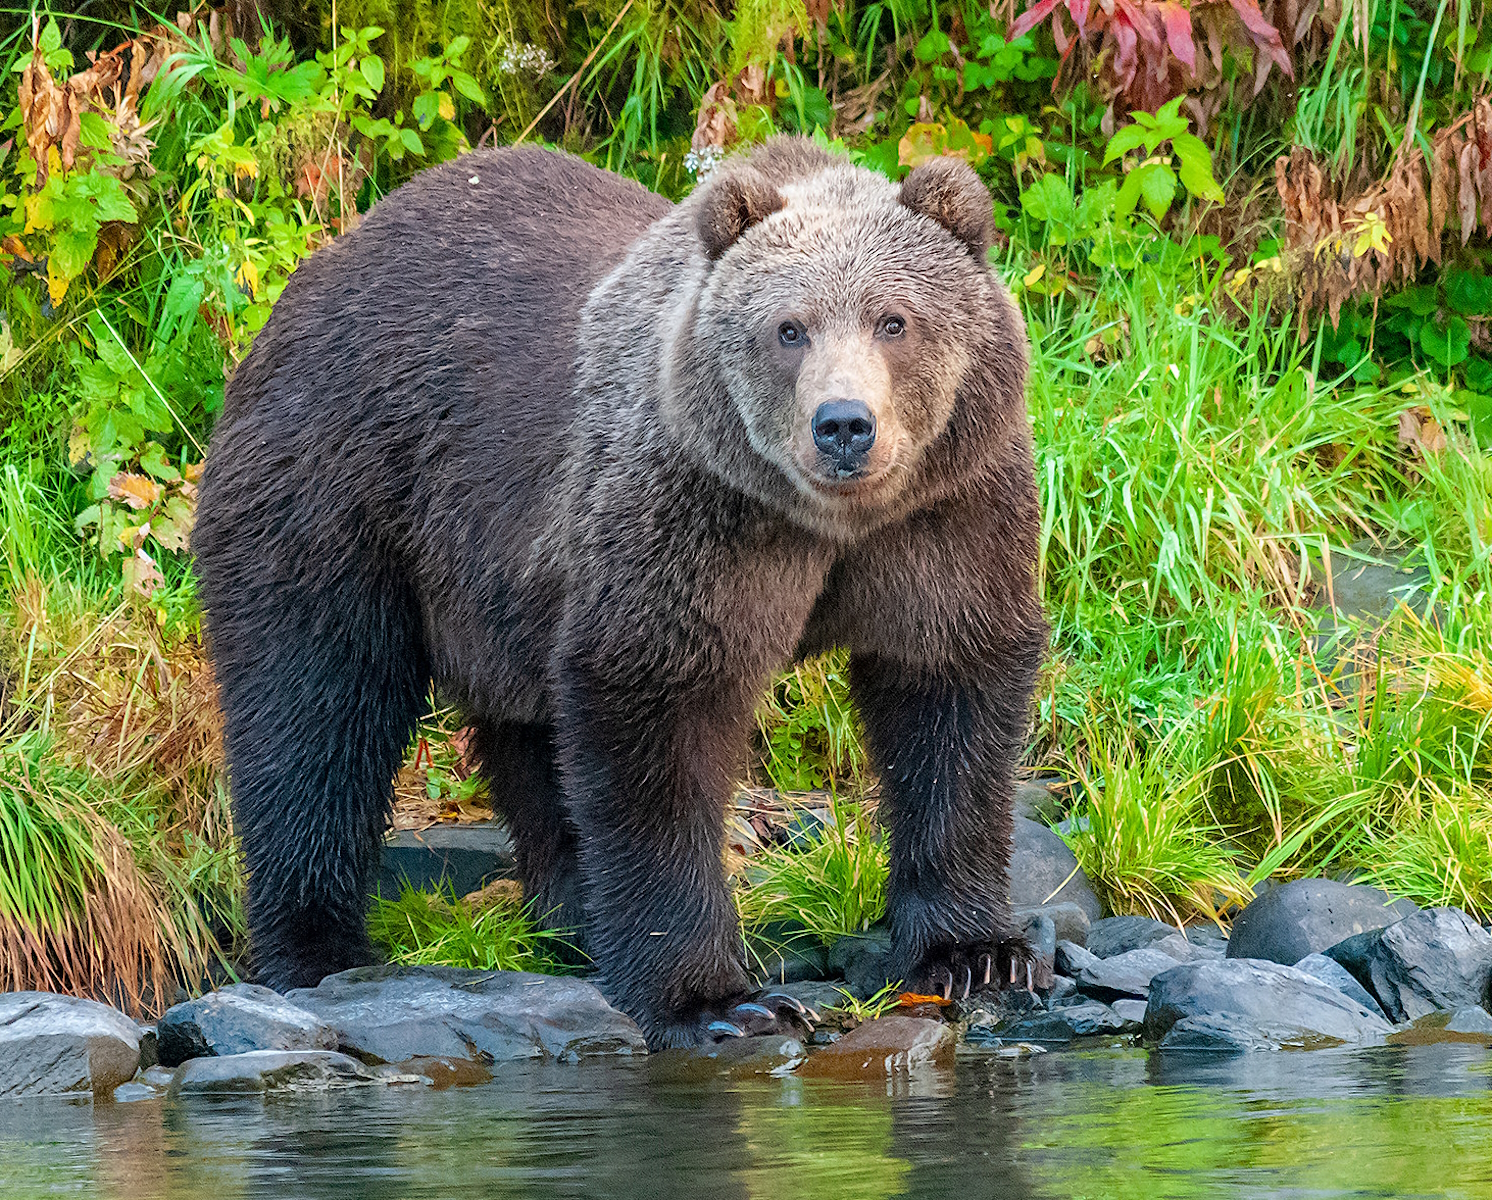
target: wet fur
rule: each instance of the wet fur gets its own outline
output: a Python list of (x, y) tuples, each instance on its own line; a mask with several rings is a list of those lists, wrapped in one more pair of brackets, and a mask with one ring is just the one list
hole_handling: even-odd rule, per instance
[[(1036, 503), (1024, 402), (1024, 328), (971, 241), (968, 195), (925, 176), (911, 195), (798, 141), (782, 141), (725, 166), (680, 207), (567, 156), (527, 148), (475, 153), (423, 174), (299, 268), (230, 387), (203, 483), (193, 542), (224, 709), (231, 785), (250, 875), (249, 920), (259, 977), (282, 990), (369, 960), (363, 914), (397, 768), (432, 681), (473, 723), (495, 801), (515, 835), (526, 890), (556, 924), (581, 924), (611, 998), (639, 1021), (653, 1046), (689, 1043), (749, 985), (721, 861), (725, 801), (742, 768), (755, 701), (775, 668), (833, 644), (851, 647), (852, 687), (882, 780), (893, 851), (890, 915), (900, 977), (931, 980), (1013, 940), (1006, 880), (1012, 823), (1010, 788), (1045, 632), (1034, 590)], [(898, 366), (914, 426), (922, 402), (928, 442), (881, 501), (822, 510), (753, 444), (748, 422), (773, 429), (768, 400), (741, 399), (761, 351), (730, 317), (771, 263), (790, 250), (804, 207), (845, 225), (842, 270), (925, 255), (957, 297), (915, 293), (933, 340)]]

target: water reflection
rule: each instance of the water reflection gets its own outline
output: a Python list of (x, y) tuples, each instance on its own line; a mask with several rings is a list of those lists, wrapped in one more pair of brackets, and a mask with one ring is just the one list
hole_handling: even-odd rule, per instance
[(521, 1067), (480, 1088), (435, 1092), (400, 1089), (281, 1099), (87, 1105), (55, 1101), (8, 1102), (0, 1111), (0, 1195), (7, 1200), (71, 1193), (126, 1200), (298, 1197), (320, 1200), (517, 1196), (749, 1200), (952, 1198), (1381, 1196), (1492, 1197), (1492, 1064), (1486, 1051), (1462, 1045), (1218, 1058), (1105, 1051), (1053, 1054), (1027, 1060), (962, 1058), (957, 1068), (915, 1079), (862, 1085), (801, 1080), (683, 1081), (648, 1062)]

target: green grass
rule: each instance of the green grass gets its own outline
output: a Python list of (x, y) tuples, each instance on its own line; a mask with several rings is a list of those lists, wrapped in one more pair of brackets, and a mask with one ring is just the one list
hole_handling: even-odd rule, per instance
[(430, 894), (405, 886), (397, 899), (376, 898), (369, 916), (369, 932), (376, 945), (386, 953), (390, 962), (408, 965), (439, 965), (482, 970), (512, 970), (562, 974), (575, 970), (567, 963), (574, 958), (571, 940), (562, 933), (540, 929), (525, 905), (504, 901), (485, 906), (453, 894)]

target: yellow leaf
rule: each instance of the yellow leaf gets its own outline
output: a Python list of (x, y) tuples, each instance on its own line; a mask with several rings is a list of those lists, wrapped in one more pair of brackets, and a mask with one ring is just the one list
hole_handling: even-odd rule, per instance
[(247, 287), (251, 296), (257, 299), (259, 287), (259, 279), (256, 265), (250, 260), (246, 259), (241, 266), (236, 276), (237, 282), (241, 285)]
[(1046, 270), (1046, 264), (1042, 262), (1024, 276), (1024, 286), (1029, 288), (1038, 282), (1044, 277)]
[(54, 275), (49, 268), (48, 277), (48, 292), (54, 308), (61, 303), (68, 289), (69, 281), (66, 277)]
[(133, 510), (138, 511), (152, 508), (160, 498), (161, 490), (158, 484), (145, 475), (123, 472), (119, 472), (109, 481), (108, 492), (110, 499), (124, 502)]
[(438, 110), (440, 117), (448, 121), (454, 120), (455, 114), (455, 107), (453, 101), (450, 96), (443, 92), (438, 94)]
[(75, 467), (85, 463), (91, 454), (91, 440), (85, 426), (80, 422), (75, 422), (70, 433), (68, 443), (68, 461), (70, 466)]

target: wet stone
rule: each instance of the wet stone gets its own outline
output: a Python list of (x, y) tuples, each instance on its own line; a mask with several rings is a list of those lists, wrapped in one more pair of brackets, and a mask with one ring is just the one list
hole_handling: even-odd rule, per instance
[(842, 1007), (849, 1001), (843, 984), (830, 981), (800, 981), (786, 984), (771, 984), (763, 989), (763, 993), (788, 996), (821, 1014), (827, 1010)]
[(1420, 912), (1391, 926), (1357, 935), (1327, 949), (1326, 954), (1343, 965), (1377, 1000), (1383, 1011), (1395, 1022), (1412, 1021), (1435, 1011), (1486, 1004), (1492, 972), (1492, 936), (1460, 909), (1438, 908)]
[(832, 1045), (816, 1051), (799, 1067), (799, 1074), (806, 1077), (851, 1078), (881, 1077), (952, 1062), (956, 1040), (953, 1029), (941, 1022), (925, 1019), (892, 1015), (862, 1025), (846, 1034)]
[(1408, 900), (1393, 901), (1379, 889), (1322, 879), (1300, 879), (1270, 889), (1249, 904), (1235, 920), (1226, 953), (1229, 958), (1264, 959), (1290, 965), (1313, 953), (1324, 951), (1352, 936), (1394, 924), (1418, 911)]
[(1480, 1006), (1473, 1005), (1460, 1008), (1454, 1012), (1445, 1027), (1447, 1032), (1492, 1037), (1492, 1014)]
[(1262, 960), (1229, 959), (1176, 965), (1152, 979), (1144, 1031), (1148, 1041), (1160, 1042), (1178, 1022), (1190, 1017), (1229, 1017), (1228, 1029), (1251, 1028), (1262, 1044), (1279, 1041), (1279, 1030), (1291, 1031), (1292, 1044), (1300, 1043), (1297, 1034), (1311, 1039), (1363, 1044), (1379, 1044), (1392, 1029), (1382, 1016), (1303, 971)]
[(0, 993), (0, 1097), (84, 1094), (105, 1098), (134, 1077), (139, 1066), (141, 1029), (134, 1021), (109, 1006), (79, 998), (39, 992)]
[(658, 1077), (673, 1080), (706, 1079), (722, 1075), (736, 1080), (758, 1076), (781, 1076), (792, 1072), (808, 1056), (803, 1043), (790, 1035), (777, 1034), (724, 1039), (686, 1051), (673, 1051), (653, 1056), (652, 1071)]
[(1108, 1005), (1090, 1000), (1080, 1004), (1061, 1007), (1048, 1012), (1039, 1012), (1007, 1024), (996, 1031), (1001, 1041), (1020, 1041), (1038, 1043), (1067, 1043), (1076, 1038), (1120, 1033), (1126, 1029), (1126, 1021)]
[(1048, 917), (1052, 922), (1056, 939), (1070, 941), (1084, 946), (1091, 923), (1088, 915), (1082, 906), (1071, 902), (1062, 902), (1027, 908), (1015, 908), (1014, 913), (1015, 920), (1023, 926), (1033, 916), (1038, 914)]
[(1115, 1013), (1125, 1022), (1125, 1032), (1139, 1032), (1143, 1025), (1148, 1007), (1147, 1002), (1134, 999), (1116, 999), (1110, 1006)]
[(1054, 963), (1057, 938), (1055, 925), (1052, 919), (1044, 913), (1038, 911), (1026, 918), (1023, 932), (1035, 956), (1029, 980), (1016, 982), (1027, 982), (1038, 991), (1050, 990), (1054, 977)]
[(1376, 1000), (1345, 967), (1333, 959), (1319, 953), (1307, 956), (1295, 964), (1295, 968), (1346, 994), (1372, 1012), (1382, 1013)]
[(1065, 999), (1077, 995), (1077, 986), (1075, 980), (1065, 975), (1056, 975), (1048, 995), (1048, 1005), (1055, 1006)]
[(1222, 1013), (1182, 1018), (1173, 1025), (1159, 1044), (1162, 1051), (1187, 1051), (1231, 1054), (1261, 1051), (1323, 1049), (1343, 1044), (1341, 1039), (1271, 1022), (1260, 1022), (1233, 1014)]
[(1022, 816), (1016, 816), (1010, 870), (1010, 900), (1013, 908), (1022, 909), (1060, 903), (1072, 903), (1081, 908), (1091, 923), (1102, 917), (1102, 906), (1081, 870), (1073, 853), (1059, 834), (1045, 825)]
[(143, 1100), (155, 1099), (164, 1093), (146, 1083), (138, 1081), (132, 1081), (117, 1086), (112, 1093), (113, 1100), (117, 1103), (128, 1103)]
[(845, 981), (845, 987), (856, 999), (866, 1000), (894, 980), (889, 979), (891, 960), (891, 942), (889, 930), (883, 927), (873, 927), (863, 933), (839, 938), (828, 951), (826, 967), (830, 976), (841, 976)]
[(646, 1044), (633, 1021), (609, 1005), (594, 986), (582, 980), (508, 971), (480, 971), (438, 967), (388, 967), (359, 968), (327, 977), (315, 989), (296, 989), (285, 997), (336, 1030), (340, 1049), (366, 1061), (396, 1063), (415, 1058), (473, 1059), (488, 1062), (543, 1057), (568, 1060), (597, 1055), (642, 1053)]
[(321, 1092), (376, 1085), (382, 1081), (373, 1069), (344, 1054), (333, 1051), (283, 1051), (265, 1050), (226, 1056), (195, 1058), (177, 1069), (169, 1090), (170, 1097), (189, 1095), (234, 1095), (282, 1092)]
[(157, 1050), (161, 1064), (171, 1068), (196, 1057), (232, 1055), (257, 1050), (291, 1050), (336, 1049), (338, 1044), (335, 1031), (304, 1009), (295, 1006), (273, 990), (255, 985), (239, 984), (172, 1007), (157, 1024)]
[(1184, 941), (1176, 927), (1142, 916), (1129, 915), (1109, 918), (1096, 922), (1090, 929), (1085, 945), (1090, 952), (1103, 959), (1114, 957), (1133, 950), (1142, 949), (1168, 937), (1174, 936)]
[(1078, 989), (1084, 994), (1106, 1001), (1122, 997), (1147, 998), (1153, 977), (1176, 967), (1178, 961), (1162, 951), (1150, 948), (1127, 951), (1111, 958), (1102, 959), (1096, 964), (1084, 967), (1077, 976)]

